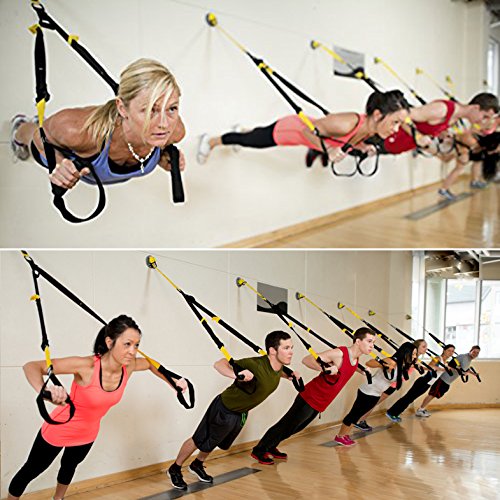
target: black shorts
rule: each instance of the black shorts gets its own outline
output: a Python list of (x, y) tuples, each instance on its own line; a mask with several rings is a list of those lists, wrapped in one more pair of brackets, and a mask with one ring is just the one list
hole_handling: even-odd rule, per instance
[(441, 378), (440, 378), (432, 385), (430, 391), (429, 390), (429, 395), (435, 397), (439, 399), (440, 398), (449, 390), (450, 386), (450, 385), (441, 380)]
[(228, 450), (243, 428), (245, 414), (229, 410), (223, 405), (220, 394), (211, 403), (201, 421), (192, 438), (196, 446), (200, 451), (208, 453), (214, 450), (217, 446), (224, 450)]

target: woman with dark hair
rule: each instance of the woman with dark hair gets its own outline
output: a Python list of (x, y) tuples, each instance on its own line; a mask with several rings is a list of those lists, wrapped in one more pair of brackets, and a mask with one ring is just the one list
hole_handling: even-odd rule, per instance
[[(145, 358), (136, 358), (141, 336), (141, 331), (133, 319), (125, 315), (120, 315), (112, 320), (100, 330), (95, 340), (93, 356), (60, 358), (52, 360), (54, 374), (70, 374), (74, 376), (70, 397), (75, 407), (74, 417), (69, 420), (69, 405), (65, 404), (68, 395), (62, 386), (45, 386), (51, 395), (51, 402), (58, 406), (50, 415), (52, 420), (65, 423), (56, 424), (44, 423), (38, 433), (26, 462), (13, 478), (9, 486), (9, 499), (17, 499), (23, 494), (29, 483), (45, 471), (64, 447), (53, 500), (62, 500), (78, 466), (84, 460), (97, 436), (102, 418), (110, 408), (120, 401), (129, 378), (134, 371), (150, 370), (161, 379), (167, 381)], [(23, 366), (26, 377), (38, 394), (44, 383), (43, 377), (46, 373), (46, 361), (30, 361)], [(184, 392), (187, 387), (186, 381), (182, 378), (176, 383)]]
[(297, 115), (290, 115), (280, 119), (270, 125), (263, 127), (258, 127), (250, 131), (241, 133), (231, 132), (211, 138), (206, 134), (201, 136), (197, 157), (198, 163), (205, 163), (210, 153), (216, 146), (225, 145), (241, 146), (255, 148), (267, 148), (277, 146), (293, 146), (302, 145), (318, 152), (318, 155), (324, 153), (323, 144), (330, 160), (338, 162), (348, 154), (341, 149), (347, 144), (364, 152), (374, 152), (374, 147), (364, 144), (364, 140), (376, 134), (383, 138), (387, 137), (396, 132), (408, 116), (409, 105), (400, 91), (396, 90), (387, 92), (375, 92), (370, 95), (366, 107), (366, 114), (360, 114), (352, 112), (329, 114), (322, 118), (317, 119), (309, 118), (322, 136), (322, 140), (312, 132)]
[[(418, 339), (413, 342), (413, 344), (417, 349), (417, 359), (415, 360), (415, 364), (418, 362), (418, 358), (426, 354), (428, 347), (428, 345), (425, 339)], [(373, 408), (363, 416), (360, 421), (354, 424), (355, 427), (364, 431), (371, 431), (372, 427), (365, 421), (369, 416), (373, 410)], [(394, 381), (381, 395), (377, 404), (378, 405), (384, 401), (397, 390), (396, 387), (397, 383)], [(400, 423), (400, 419), (397, 417), (392, 417), (386, 412), (387, 417), (396, 422)], [(408, 373), (409, 374), (414, 370), (414, 366), (409, 368)]]
[(365, 383), (360, 386), (357, 393), (357, 397), (350, 411), (344, 418), (339, 433), (335, 436), (334, 441), (343, 446), (351, 446), (357, 443), (349, 437), (349, 433), (353, 425), (364, 415), (376, 405), (384, 391), (389, 388), (395, 376), (396, 378), (396, 390), (400, 389), (403, 377), (407, 378), (407, 373), (409, 369), (413, 364), (417, 356), (417, 347), (413, 344), (405, 341), (391, 357), (384, 358), (383, 361), (390, 371), (394, 370), (393, 378), (387, 379), (382, 369), (382, 365), (373, 359), (368, 361), (365, 365), (375, 368), (379, 368), (373, 376), (372, 384)]

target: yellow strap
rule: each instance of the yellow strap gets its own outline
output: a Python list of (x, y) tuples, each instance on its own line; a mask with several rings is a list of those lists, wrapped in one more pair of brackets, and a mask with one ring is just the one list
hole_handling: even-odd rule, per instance
[(298, 113), (298, 116), (302, 121), (310, 130), (310, 131), (315, 132), (316, 128), (311, 121), (305, 114), (302, 110)]
[(36, 34), (37, 30), (41, 27), (40, 26), (39, 24), (33, 24), (32, 26), (28, 27), (29, 31), (33, 34)]
[(212, 320), (218, 323), (221, 319), (220, 317), (216, 316), (211, 318), (213, 319)]
[(365, 72), (359, 71), (354, 74), (354, 76), (359, 79), (360, 79), (364, 78), (365, 74), (363, 73)]
[(312, 355), (314, 359), (317, 359), (318, 357), (317, 353), (314, 351), (312, 347), (311, 346), (308, 350), (308, 352)]
[(30, 299), (30, 300), (35, 301), (40, 299), (40, 296), (37, 294), (35, 294), (31, 296)]
[(222, 346), (220, 349), (220, 350), (227, 360), (229, 361), (233, 358), (232, 357), (228, 352), (225, 347), (226, 346)]
[(205, 317), (202, 317), (200, 321), (200, 323), (202, 323), (206, 321)]
[(80, 38), (76, 35), (69, 35), (67, 41), (69, 45), (71, 45), (73, 41), (78, 41), (79, 39)]
[(258, 351), (260, 355), (265, 356), (267, 355), (267, 352), (261, 349), (258, 350), (260, 351)]
[(338, 54), (329, 48), (323, 45), (322, 43), (318, 42), (318, 47), (322, 49), (332, 56), (335, 59), (339, 62), (343, 64), (347, 65), (346, 61)]
[[(398, 80), (406, 86), (407, 86), (405, 81), (397, 74), (395, 70), (391, 67), (384, 61), (381, 58), (375, 57), (375, 63), (379, 63), (388, 71)], [(415, 94), (412, 90), (413, 95), (415, 95)]]
[(45, 110), (46, 101), (44, 97), (43, 99), (36, 103), (39, 124), (40, 129), (43, 125)]
[(138, 350), (139, 354), (140, 354), (152, 365), (157, 369), (160, 367), (160, 363), (159, 363), (155, 360), (151, 358), (144, 353), (142, 351)]
[(179, 291), (180, 291), (180, 288), (169, 278), (157, 267), (154, 267), (154, 269), (158, 271), (175, 289)]
[(46, 363), (47, 368), (51, 367), (52, 365), (50, 353), (49, 346), (46, 346), (44, 350)]
[(360, 320), (362, 320), (362, 318), (355, 312), (351, 309), (349, 307), (345, 306), (348, 311), (355, 317)]
[(390, 354), (383, 350), (381, 350), (380, 353), (386, 357), (391, 357), (391, 354)]

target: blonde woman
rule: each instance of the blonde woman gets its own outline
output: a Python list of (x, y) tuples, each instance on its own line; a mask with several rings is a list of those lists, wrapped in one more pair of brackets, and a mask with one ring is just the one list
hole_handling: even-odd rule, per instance
[[(78, 172), (73, 160), (80, 159), (90, 161), (103, 184), (113, 184), (149, 174), (158, 166), (170, 171), (169, 156), (165, 150), (166, 146), (179, 142), (185, 136), (185, 129), (179, 114), (180, 90), (172, 73), (158, 61), (142, 58), (128, 65), (121, 74), (117, 97), (102, 105), (63, 109), (45, 120), (43, 126), (48, 141), (56, 150), (56, 168), (49, 176), (51, 183), (66, 189), (72, 188), (80, 180), (92, 184), (96, 184), (87, 167)], [(36, 161), (47, 168), (47, 164), (38, 126), (23, 115), (17, 115), (12, 119), (11, 147), (16, 157), (21, 160), (27, 160), (31, 153)], [(184, 169), (185, 161), (181, 152), (180, 157), (180, 169)]]

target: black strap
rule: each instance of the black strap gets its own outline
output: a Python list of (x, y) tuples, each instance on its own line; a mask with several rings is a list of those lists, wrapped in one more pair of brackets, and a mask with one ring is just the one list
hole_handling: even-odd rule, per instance
[(192, 409), (195, 404), (195, 393), (193, 384), (189, 380), (185, 378), (188, 386), (189, 402), (186, 400), (181, 388), (176, 385), (176, 381), (184, 377), (175, 373), (169, 370), (162, 365), (158, 366), (158, 371), (168, 380), (172, 387), (176, 390), (179, 403), (187, 409)]
[[(36, 301), (39, 317), (42, 334), (42, 351), (49, 345), (46, 330), (38, 287), (37, 279), (41, 276), (59, 291), (78, 306), (102, 324), (106, 326), (107, 322), (102, 318), (92, 309), (61, 283), (43, 269), (38, 266), (27, 252), (22, 249), (22, 253), (25, 260), (31, 267), (35, 285), (35, 292), (38, 297)], [(163, 366), (159, 364), (158, 370), (169, 382), (176, 391), (179, 402), (187, 409), (193, 408), (195, 400), (194, 387), (190, 380), (174, 373)], [(186, 402), (181, 388), (176, 385), (175, 379), (185, 378), (188, 387), (190, 403)], [(40, 393), (41, 401), (37, 400), (38, 406), (43, 405), (43, 399), (50, 399), (50, 393), (46, 392), (42, 394), (45, 388), (46, 382)], [(49, 367), (49, 378), (57, 385), (62, 385)], [(70, 405), (70, 414), (74, 413), (74, 408), (71, 412), (71, 406), (73, 403), (67, 400)], [(45, 418), (44, 414), (41, 415)]]
[[(69, 395), (67, 395), (66, 402), (70, 407), (70, 412), (67, 420), (59, 422), (52, 419), (47, 410), (45, 404), (45, 400), (52, 400), (51, 392), (45, 389), (50, 379), (54, 385), (63, 387), (61, 383), (53, 372), (52, 364), (49, 357), (47, 362), (49, 365), (47, 368), (47, 377), (36, 399), (37, 404), (40, 414), (45, 421), (54, 425), (60, 425), (68, 422), (73, 418), (75, 411), (74, 405)], [(43, 311), (38, 283), (38, 279), (41, 275), (36, 265), (26, 252), (22, 251), (25, 259), (30, 265), (34, 284), (35, 294), (34, 298), (37, 308), (38, 313), (42, 339), (41, 348), (43, 352), (50, 347), (44, 319)]]
[[(72, 161), (79, 172), (86, 167), (89, 169), (96, 182), (99, 193), (99, 197), (97, 205), (95, 209), (89, 216), (82, 218), (76, 216), (67, 209), (63, 197), (68, 190), (51, 183), (51, 190), (53, 194), (53, 203), (67, 222), (78, 223), (85, 222), (93, 219), (101, 213), (105, 207), (106, 203), (104, 188), (91, 163), (80, 160)], [(36, 98), (37, 106), (43, 100), (48, 101), (50, 97), (47, 87), (46, 78), (46, 61), (44, 40), (42, 28), (38, 27), (36, 31), (35, 48), (35, 66), (36, 88)], [(49, 171), (50, 175), (56, 167), (56, 157), (55, 150), (52, 144), (48, 141), (41, 122), (39, 130), (43, 145)], [(32, 4), (34, 8), (37, 4)]]
[(179, 151), (177, 147), (173, 145), (169, 145), (165, 148), (169, 155), (170, 159), (170, 166), (172, 193), (172, 198), (174, 203), (181, 203), (185, 201), (185, 198), (180, 170), (179, 161)]
[[(212, 329), (203, 318), (199, 310), (213, 318), (217, 317), (220, 325), (233, 335), (250, 347), (258, 354), (261, 350), (258, 346), (222, 319), (217, 316), (209, 309), (198, 301), (194, 296), (186, 294), (183, 290), (178, 289), (195, 315), (202, 324), (207, 332), (219, 349), (225, 346), (215, 334)], [(284, 366), (283, 370), (287, 376), (292, 377), (293, 385), (299, 393), (304, 389), (304, 383), (301, 377), (297, 379), (290, 368)], [(240, 373), (243, 369), (231, 358), (229, 361), (238, 380), (242, 381), (243, 377)], [(248, 392), (244, 386), (238, 385), (241, 389), (250, 394), (256, 391)], [(147, 257), (146, 262), (149, 267), (149, 262)]]
[[(118, 95), (119, 85), (84, 47), (74, 38), (70, 40), (70, 36), (45, 10), (44, 6), (33, 1), (32, 6), (38, 16), (40, 27), (36, 29), (35, 50), (36, 100), (37, 104), (43, 99), (47, 102), (50, 98), (46, 81), (46, 60), (43, 33), (41, 27), (56, 31), (94, 70), (111, 88), (114, 94)], [(95, 210), (88, 216), (84, 218), (76, 217), (66, 209), (63, 197), (67, 190), (52, 184), (53, 202), (55, 206), (66, 220), (73, 223), (79, 223), (89, 221), (95, 218), (104, 210), (106, 203), (105, 192), (102, 183), (89, 162), (77, 161), (73, 160), (78, 171), (88, 167), (98, 187), (99, 200)], [(179, 164), (179, 153), (175, 145), (170, 145), (166, 147), (170, 157), (172, 190), (172, 198), (174, 203), (184, 202), (185, 198)], [(51, 144), (47, 149), (48, 142), (45, 137), (42, 127), (39, 128), (41, 133), (50, 174), (56, 165), (55, 152)]]
[(48, 376), (43, 385), (36, 399), (37, 406), (40, 414), (44, 420), (48, 423), (53, 425), (57, 425), (64, 424), (70, 421), (73, 417), (75, 413), (75, 405), (68, 394), (65, 401), (69, 406), (69, 414), (67, 419), (63, 421), (57, 421), (52, 419), (45, 405), (45, 400), (52, 401), (52, 396), (50, 391), (46, 390), (46, 387), (49, 381), (50, 380), (54, 385), (58, 386), (63, 387), (61, 382), (58, 379), (52, 372), (52, 367), (50, 367), (48, 372)]

